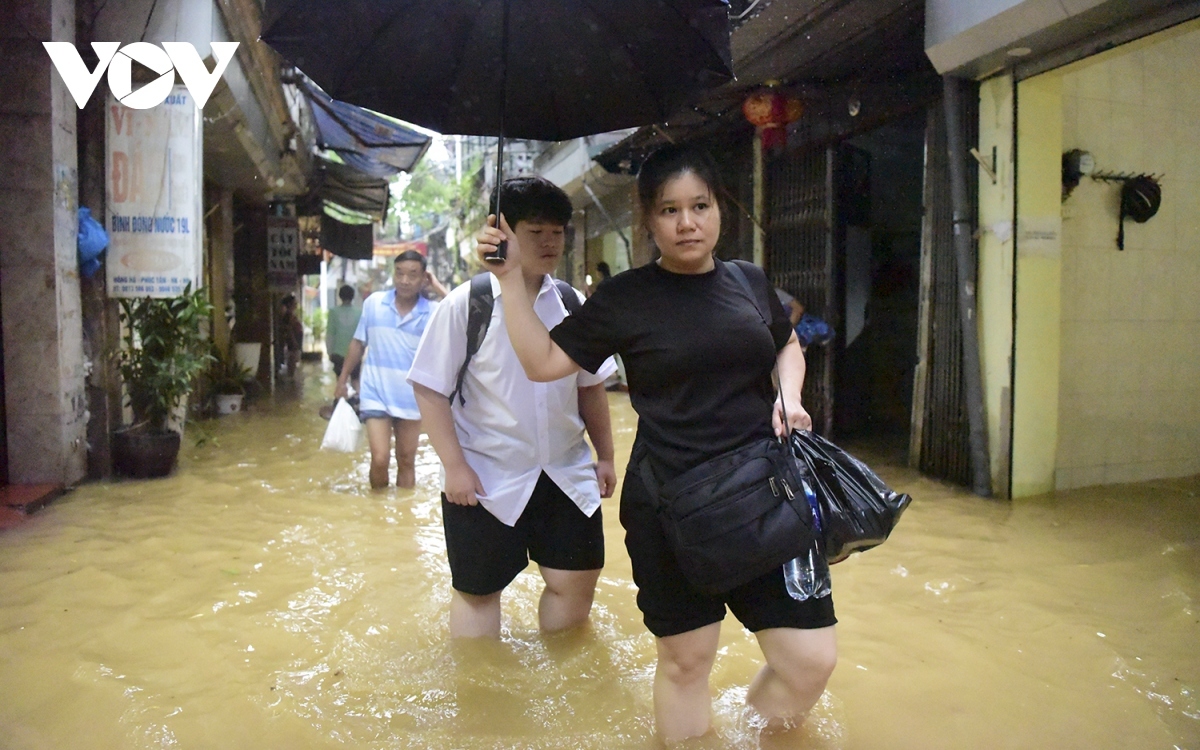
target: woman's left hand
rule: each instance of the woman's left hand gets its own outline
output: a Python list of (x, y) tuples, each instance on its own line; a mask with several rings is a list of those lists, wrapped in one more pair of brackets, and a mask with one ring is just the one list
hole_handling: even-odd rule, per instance
[(787, 397), (786, 410), (789, 424), (788, 428), (784, 430), (783, 405), (784, 407), (782, 394), (775, 402), (772, 421), (775, 434), (779, 437), (786, 437), (794, 429), (807, 430), (812, 430), (812, 418), (802, 405), (799, 397)]

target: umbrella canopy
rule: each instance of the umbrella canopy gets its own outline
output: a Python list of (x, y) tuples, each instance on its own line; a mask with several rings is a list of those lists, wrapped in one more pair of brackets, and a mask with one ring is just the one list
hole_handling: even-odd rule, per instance
[(443, 133), (549, 140), (560, 140), (664, 121), (704, 90), (732, 79), (726, 0), (437, 0), (267, 0), (262, 38), (333, 97)]

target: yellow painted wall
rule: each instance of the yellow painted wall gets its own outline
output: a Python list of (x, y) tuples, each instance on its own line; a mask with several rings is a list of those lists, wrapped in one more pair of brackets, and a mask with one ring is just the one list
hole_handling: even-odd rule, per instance
[(1062, 353), (1056, 487), (1064, 488), (1200, 474), (1200, 88), (1196, 84), (1200, 63), (1200, 22), (1192, 22), (1087, 59), (1062, 70), (1063, 147), (1089, 150), (1101, 170), (1165, 174), (1161, 212), (1144, 225), (1126, 221), (1126, 251), (1116, 250), (1119, 186), (1085, 179), (1063, 205)]
[(982, 376), (988, 429), (992, 483), (996, 495), (1004, 497), (1008, 495), (1009, 438), (1008, 413), (1011, 384), (1013, 251), (1014, 184), (1013, 153), (1013, 83), (1010, 76), (1000, 76), (980, 83), (980, 105), (979, 150), (988, 158), (996, 148), (997, 180), (995, 184), (982, 168), (978, 169), (980, 230), (977, 298)]
[(1062, 77), (1054, 72), (1018, 83), (1017, 97), (1017, 149), (1016, 316), (1013, 395), (1011, 493), (1014, 498), (1054, 491), (1058, 429), (1060, 358), (1062, 245), (1061, 236)]

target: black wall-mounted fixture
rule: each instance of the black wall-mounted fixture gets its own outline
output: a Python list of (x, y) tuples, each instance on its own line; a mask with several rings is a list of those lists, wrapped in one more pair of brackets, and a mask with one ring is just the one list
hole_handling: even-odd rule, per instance
[(1092, 175), (1094, 180), (1121, 183), (1119, 221), (1119, 230), (1117, 238), (1118, 250), (1124, 250), (1124, 220), (1128, 217), (1139, 223), (1145, 223), (1157, 214), (1161, 206), (1162, 195), (1160, 181), (1163, 175), (1098, 172)]
[(1091, 175), (1095, 168), (1095, 161), (1093, 156), (1088, 152), (1081, 149), (1074, 149), (1064, 153), (1062, 157), (1062, 198), (1064, 202), (1068, 198), (1084, 176)]

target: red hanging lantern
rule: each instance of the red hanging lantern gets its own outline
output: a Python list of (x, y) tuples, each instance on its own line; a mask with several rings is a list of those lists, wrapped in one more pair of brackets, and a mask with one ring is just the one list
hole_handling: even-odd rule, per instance
[(800, 118), (803, 112), (803, 105), (797, 98), (787, 96), (775, 89), (769, 88), (754, 93), (747, 97), (743, 104), (743, 114), (750, 123), (755, 125), (761, 135), (763, 148), (772, 151), (782, 150), (786, 146), (787, 136), (787, 126)]

